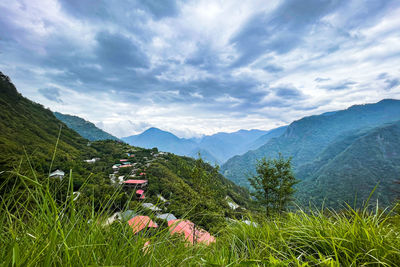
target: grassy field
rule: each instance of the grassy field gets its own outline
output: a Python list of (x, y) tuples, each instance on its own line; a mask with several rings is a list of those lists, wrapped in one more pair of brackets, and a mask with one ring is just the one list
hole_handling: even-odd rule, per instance
[[(177, 236), (170, 236), (166, 228), (134, 235), (126, 223), (117, 222), (109, 226), (103, 226), (100, 222), (106, 218), (108, 204), (104, 204), (104, 210), (94, 212), (89, 202), (85, 208), (77, 207), (71, 197), (62, 202), (56, 201), (46, 184), (39, 184), (34, 177), (27, 177), (15, 174), (11, 178), (15, 180), (15, 187), (11, 188), (8, 194), (1, 196), (0, 217), (0, 264), (4, 266), (48, 266), (52, 265), (85, 266), (91, 265), (102, 266), (260, 266), (312, 266), (316, 265), (329, 266), (398, 266), (400, 262), (400, 225), (398, 216), (390, 211), (380, 212), (346, 210), (339, 213), (327, 210), (307, 213), (300, 211), (271, 218), (257, 219), (258, 227), (251, 226), (238, 222), (231, 222), (216, 234), (217, 242), (207, 247), (203, 245), (189, 246)], [(150, 245), (144, 250), (144, 244), (150, 240)]]

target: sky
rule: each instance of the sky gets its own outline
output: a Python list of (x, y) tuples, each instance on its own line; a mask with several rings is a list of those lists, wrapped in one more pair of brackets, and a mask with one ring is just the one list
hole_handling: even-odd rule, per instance
[(14, 0), (0, 2), (0, 71), (9, 76), (23, 95), (55, 111), (79, 116), (92, 122), (101, 128), (119, 137), (137, 134), (150, 127), (157, 127), (185, 138), (224, 131), (230, 132), (242, 129), (272, 129), (303, 117), (346, 108), (352, 105), (377, 102), (385, 98), (400, 99), (400, 0), (301, 0), (207, 1), (141, 0), (127, 1), (105, 0)]

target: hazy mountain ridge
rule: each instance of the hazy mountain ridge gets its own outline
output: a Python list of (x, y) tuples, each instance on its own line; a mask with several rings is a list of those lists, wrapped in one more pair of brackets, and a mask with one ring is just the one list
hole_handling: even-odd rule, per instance
[(249, 150), (253, 150), (258, 148), (267, 143), (270, 139), (278, 137), (282, 135), (286, 130), (288, 126), (282, 126), (277, 128), (276, 128), (269, 131), (265, 134), (256, 139), (251, 145)]
[[(140, 134), (122, 138), (122, 140), (132, 145), (149, 148), (156, 147), (163, 151), (171, 152), (179, 155), (183, 155), (193, 157), (197, 157), (199, 152), (204, 159), (212, 163), (222, 163), (232, 156), (245, 153), (247, 151), (252, 147), (254, 147), (257, 140), (264, 136), (265, 140), (268, 140), (270, 131), (254, 130), (241, 130), (231, 133), (225, 133), (223, 132), (208, 136), (204, 136), (200, 138), (195, 138), (187, 139), (178, 137), (169, 132), (152, 127)], [(272, 134), (275, 130), (271, 130)]]
[[(400, 101), (391, 99), (387, 99), (374, 104), (370, 104), (353, 106), (348, 109), (315, 116), (306, 117), (290, 124), (282, 136), (269, 140), (266, 144), (255, 150), (246, 153), (240, 156), (236, 156), (227, 161), (221, 168), (223, 174), (237, 183), (243, 185), (248, 185), (246, 175), (251, 175), (254, 171), (254, 166), (257, 160), (263, 157), (270, 158), (275, 158), (280, 151), (285, 157), (293, 157), (293, 163), (296, 176), (300, 179), (305, 179), (309, 176), (314, 176), (321, 168), (319, 165), (324, 165), (334, 161), (336, 157), (340, 155), (350, 147), (354, 150), (358, 150), (356, 144), (363, 133), (367, 133), (375, 127), (382, 127), (387, 123), (392, 123), (400, 119)], [(358, 175), (358, 170), (349, 168), (346, 173), (341, 174), (345, 176)], [(313, 183), (309, 183), (308, 190), (298, 190), (305, 194), (299, 198), (307, 198)], [(329, 180), (325, 177), (334, 177), (334, 175), (328, 175), (328, 169), (324, 169), (319, 176)], [(316, 191), (320, 190), (319, 196), (328, 192), (327, 188), (323, 186)], [(331, 171), (336, 169), (341, 170), (346, 167), (339, 164), (329, 170)], [(349, 158), (349, 160), (363, 160), (362, 156), (359, 158)], [(367, 179), (366, 177), (365, 181), (374, 181), (377, 179)], [(357, 182), (363, 182), (360, 176)], [(346, 164), (349, 162), (341, 161), (341, 164)], [(297, 187), (302, 188), (302, 182)], [(368, 169), (370, 165), (366, 164), (365, 167)], [(336, 186), (335, 182), (331, 182), (333, 186)], [(394, 143), (395, 140), (387, 139)]]
[(106, 139), (119, 141), (120, 140), (116, 137), (104, 131), (97, 127), (92, 123), (81, 118), (80, 117), (66, 114), (64, 114), (57, 112), (53, 112), (56, 117), (56, 118), (63, 122), (70, 128), (77, 132), (83, 137), (91, 141), (104, 140), (108, 140)]

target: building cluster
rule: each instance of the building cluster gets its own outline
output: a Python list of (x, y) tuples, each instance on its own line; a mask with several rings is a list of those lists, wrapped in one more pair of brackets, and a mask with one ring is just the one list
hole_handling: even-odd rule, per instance
[[(169, 233), (182, 235), (186, 241), (193, 245), (197, 243), (210, 244), (215, 242), (215, 238), (206, 231), (198, 227), (192, 222), (188, 220), (178, 219), (173, 213), (162, 213), (163, 210), (158, 206), (148, 202), (144, 202), (146, 199), (146, 191), (150, 182), (146, 178), (146, 170), (154, 161), (159, 159), (168, 154), (167, 152), (160, 152), (156, 151), (147, 152), (139, 151), (135, 154), (126, 152), (126, 158), (122, 158), (112, 165), (112, 173), (109, 175), (110, 181), (116, 185), (122, 185), (123, 189), (128, 192), (135, 192), (136, 199), (139, 200), (143, 210), (147, 210), (153, 213), (155, 218), (166, 221), (168, 227)], [(149, 230), (154, 229), (159, 227), (157, 223), (152, 221), (150, 217), (143, 214), (138, 214), (130, 209), (124, 212), (118, 212), (106, 220), (102, 225), (109, 225), (116, 220), (127, 222), (132, 229), (134, 234)], [(66, 176), (62, 170), (57, 169), (48, 176), (52, 178), (62, 179)], [(240, 207), (227, 195), (226, 200), (229, 207), (234, 210)], [(83, 161), (89, 164), (92, 164), (100, 160), (100, 158), (93, 158)], [(165, 204), (169, 203), (163, 196), (157, 195), (158, 199)], [(74, 200), (79, 197), (79, 193), (74, 192)]]

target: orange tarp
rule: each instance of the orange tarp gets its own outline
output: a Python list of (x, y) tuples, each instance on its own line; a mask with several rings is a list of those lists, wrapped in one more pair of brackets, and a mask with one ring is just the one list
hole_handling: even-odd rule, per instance
[(215, 238), (206, 231), (202, 229), (195, 227), (194, 223), (190, 221), (177, 219), (178, 220), (174, 220), (168, 221), (168, 225), (170, 228), (170, 233), (173, 234), (184, 234), (186, 240), (188, 241), (192, 244), (199, 243), (203, 243), (207, 245), (211, 243), (215, 242)]
[(136, 216), (128, 221), (129, 225), (132, 227), (134, 234), (135, 234), (147, 227), (151, 227), (156, 228), (159, 226), (149, 218), (151, 217), (145, 216)]

